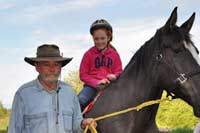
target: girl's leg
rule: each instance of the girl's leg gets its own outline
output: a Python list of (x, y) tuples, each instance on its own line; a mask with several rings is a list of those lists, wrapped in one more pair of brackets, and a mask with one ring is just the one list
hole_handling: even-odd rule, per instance
[(84, 87), (78, 95), (79, 101), (81, 108), (82, 112), (86, 106), (94, 99), (97, 94), (97, 90), (96, 89), (86, 85), (84, 85)]

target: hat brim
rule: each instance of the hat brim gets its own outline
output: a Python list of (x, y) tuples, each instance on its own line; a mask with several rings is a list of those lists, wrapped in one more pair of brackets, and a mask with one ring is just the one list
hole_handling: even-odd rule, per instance
[(31, 65), (35, 66), (36, 61), (37, 62), (46, 61), (52, 61), (61, 62), (61, 66), (63, 67), (69, 63), (73, 58), (58, 57), (36, 57), (38, 58), (30, 57), (26, 57), (25, 56), (24, 61), (30, 64)]

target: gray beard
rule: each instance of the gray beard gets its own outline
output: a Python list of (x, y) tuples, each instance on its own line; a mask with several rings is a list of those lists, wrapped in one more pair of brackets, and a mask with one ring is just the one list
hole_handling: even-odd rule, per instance
[(39, 75), (39, 79), (40, 79), (46, 82), (47, 83), (57, 83), (60, 76), (60, 73), (59, 75), (55, 75), (56, 78), (54, 80), (50, 80), (45, 76)]

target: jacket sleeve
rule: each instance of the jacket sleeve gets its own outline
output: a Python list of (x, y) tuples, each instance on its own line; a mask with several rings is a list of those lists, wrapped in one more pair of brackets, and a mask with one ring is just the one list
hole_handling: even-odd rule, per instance
[(89, 74), (89, 70), (91, 66), (90, 61), (90, 57), (89, 53), (85, 53), (82, 59), (80, 66), (80, 77), (81, 81), (82, 81), (86, 84), (91, 86), (95, 88), (96, 87), (98, 82), (100, 81), (92, 77), (93, 76)]
[(74, 96), (74, 103), (73, 118), (73, 132), (76, 133), (82, 133), (83, 131), (83, 129), (81, 127), (81, 123), (83, 119), (82, 116), (79, 102), (77, 97), (75, 93)]
[(113, 66), (111, 67), (113, 67), (112, 70), (113, 74), (117, 77), (120, 75), (123, 69), (122, 68), (122, 63), (120, 57), (118, 53), (117, 52), (114, 58)]
[(19, 93), (16, 93), (14, 99), (12, 107), (11, 115), (9, 124), (8, 133), (22, 133), (22, 131), (24, 127), (24, 123), (23, 119), (24, 115), (25, 107), (24, 103)]

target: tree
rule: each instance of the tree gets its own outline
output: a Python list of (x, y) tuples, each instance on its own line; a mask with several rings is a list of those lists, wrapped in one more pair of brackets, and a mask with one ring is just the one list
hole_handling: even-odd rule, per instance
[(2, 117), (6, 115), (8, 115), (8, 111), (5, 107), (4, 109), (2, 102), (0, 100), (0, 117)]
[(75, 71), (70, 71), (67, 75), (64, 80), (67, 84), (71, 85), (73, 89), (74, 89), (77, 94), (80, 92), (83, 86), (83, 82), (80, 80), (79, 75), (79, 71), (77, 70)]

